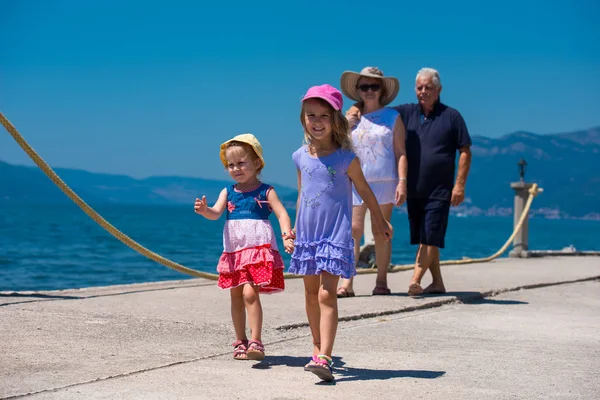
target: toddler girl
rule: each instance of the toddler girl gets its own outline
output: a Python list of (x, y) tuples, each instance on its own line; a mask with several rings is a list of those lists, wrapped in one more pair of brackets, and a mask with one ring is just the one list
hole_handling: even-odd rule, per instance
[[(284, 236), (284, 247), (287, 252), (293, 252), (293, 243), (290, 218), (273, 188), (261, 182), (258, 176), (265, 164), (260, 143), (253, 134), (241, 134), (222, 144), (220, 154), (221, 160), (236, 184), (222, 190), (216, 202), (212, 207), (208, 207), (205, 196), (195, 202), (195, 212), (208, 219), (216, 220), (226, 211), (226, 220), (223, 233), (224, 251), (221, 256), (217, 268), (219, 273), (218, 288), (231, 290), (231, 312), (236, 338), (233, 357), (237, 360), (263, 360), (265, 355), (261, 337), (263, 314), (258, 292), (271, 293), (284, 290), (283, 261), (278, 249), (275, 234), (268, 218), (271, 212), (275, 213)], [(251, 331), (251, 341), (246, 337), (246, 311)]]

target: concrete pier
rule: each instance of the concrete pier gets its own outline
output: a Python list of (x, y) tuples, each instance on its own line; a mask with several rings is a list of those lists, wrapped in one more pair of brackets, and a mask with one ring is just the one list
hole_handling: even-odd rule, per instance
[(499, 399), (598, 399), (600, 395), (597, 373), (600, 367), (600, 260), (597, 256), (517, 259), (505, 258), (484, 264), (443, 266), (448, 294), (415, 298), (405, 295), (411, 271), (389, 274), (392, 296), (370, 296), (376, 275), (358, 275), (355, 285), (357, 297), (338, 300), (340, 320), (334, 351), (336, 383), (324, 384), (302, 368), (311, 355), (311, 342), (305, 316), (302, 279), (286, 280), (286, 292), (262, 297), (264, 312), (263, 340), (268, 355), (263, 362), (233, 361), (231, 344), (234, 339), (230, 320), (228, 292), (219, 290), (213, 281), (192, 280), (48, 292), (0, 292), (0, 399), (259, 399), (370, 398), (461, 399), (472, 398)]

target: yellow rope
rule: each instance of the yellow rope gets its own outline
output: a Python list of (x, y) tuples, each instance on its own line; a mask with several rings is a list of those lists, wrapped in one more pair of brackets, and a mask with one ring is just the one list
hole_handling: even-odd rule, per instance
[[(497, 252), (490, 256), (481, 258), (470, 258), (458, 260), (449, 260), (441, 261), (439, 265), (459, 265), (476, 263), (489, 262), (499, 257), (505, 252), (521, 229), (523, 224), (526, 219), (533, 200), (540, 190), (535, 182), (529, 190), (529, 195), (521, 216), (511, 235), (504, 244)], [(403, 265), (396, 265), (390, 268), (388, 272), (396, 272), (410, 270), (414, 268), (414, 264), (407, 264)], [(356, 272), (360, 274), (370, 273), (369, 271), (376, 272), (376, 269), (360, 269)]]
[[(0, 111), (0, 122), (20, 146), (46, 175), (76, 204), (93, 220), (116, 238), (129, 247), (143, 255), (162, 265), (182, 273), (201, 278), (212, 280), (218, 280), (218, 274), (204, 272), (192, 269), (172, 261), (144, 247), (123, 233), (103, 218), (72, 190), (34, 150), (4, 115)], [(529, 196), (520, 219), (512, 234), (503, 246), (494, 254), (488, 257), (475, 259), (447, 260), (440, 263), (442, 265), (479, 263), (491, 261), (504, 253), (516, 235), (520, 230), (526, 218), (533, 199), (537, 194), (539, 189), (536, 183), (529, 190)], [(414, 268), (413, 264), (397, 265), (388, 271), (392, 272), (404, 271)], [(358, 269), (357, 273), (362, 274), (375, 273), (377, 269)], [(287, 274), (283, 274), (288, 279), (301, 277), (301, 275)]]
[(213, 280), (217, 280), (219, 275), (210, 273), (203, 272), (188, 268), (163, 257), (145, 248), (120, 231), (101, 216), (94, 210), (71, 189), (34, 150), (25, 140), (12, 124), (11, 124), (0, 111), (0, 121), (6, 129), (21, 147), (47, 176), (76, 204), (92, 219), (111, 234), (126, 245), (147, 257), (165, 266), (175, 270), (193, 276)]

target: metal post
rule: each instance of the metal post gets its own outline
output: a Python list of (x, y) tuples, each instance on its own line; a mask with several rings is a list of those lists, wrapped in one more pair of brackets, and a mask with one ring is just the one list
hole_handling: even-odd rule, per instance
[(370, 244), (374, 245), (374, 238), (371, 227), (371, 222), (370, 211), (366, 210), (364, 227), (365, 225), (364, 233), (364, 237), (365, 245), (369, 245)]
[[(515, 229), (522, 215), (524, 207), (528, 197), (528, 191), (532, 184), (527, 184), (524, 179), (527, 163), (522, 157), (517, 164), (520, 178), (519, 182), (515, 182), (511, 183), (511, 188), (515, 191), (514, 206), (513, 212), (514, 216), (513, 229)], [(513, 248), (509, 253), (509, 257), (527, 257), (528, 245), (528, 214), (524, 221), (521, 230), (516, 235), (513, 241)]]
[[(529, 196), (529, 189), (534, 185), (523, 181), (511, 183), (511, 188), (515, 191), (514, 204), (514, 218), (513, 229), (515, 228), (522, 215), (524, 207)], [(516, 235), (513, 242), (513, 248), (509, 253), (510, 257), (528, 257), (528, 215), (525, 219), (521, 229)]]
[(355, 260), (362, 266), (368, 266), (369, 262), (374, 260), (375, 255), (374, 236), (372, 232), (371, 223), (370, 211), (366, 209), (364, 228), (364, 237), (363, 235), (364, 243), (360, 248), (359, 260)]

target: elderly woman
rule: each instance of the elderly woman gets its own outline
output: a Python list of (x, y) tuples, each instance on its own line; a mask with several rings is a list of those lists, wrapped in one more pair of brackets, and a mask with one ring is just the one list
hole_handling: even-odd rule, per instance
[[(342, 74), (340, 86), (343, 93), (349, 98), (358, 101), (356, 105), (360, 111), (360, 118), (356, 112), (348, 113), (346, 116), (350, 123), (351, 134), (356, 153), (360, 160), (363, 172), (379, 203), (384, 217), (389, 221), (394, 206), (402, 205), (406, 199), (406, 191), (407, 161), (405, 153), (405, 129), (398, 112), (385, 106), (394, 100), (399, 90), (399, 81), (393, 77), (384, 77), (383, 72), (374, 67), (365, 67), (359, 72), (346, 71)], [(377, 270), (377, 279), (372, 295), (389, 295), (391, 292), (387, 284), (387, 273), (391, 258), (391, 243), (372, 226), (375, 243), (375, 251)], [(365, 216), (367, 207), (355, 190), (353, 196), (353, 217), (352, 226), (355, 249), (355, 260), (359, 259), (360, 243), (364, 232)], [(343, 280), (337, 293), (339, 297), (354, 297), (353, 279)]]

